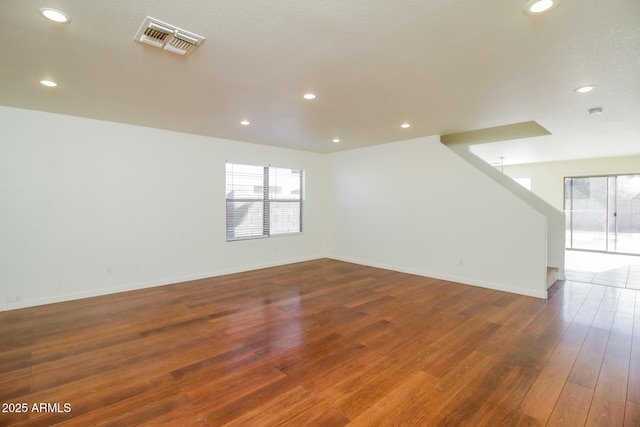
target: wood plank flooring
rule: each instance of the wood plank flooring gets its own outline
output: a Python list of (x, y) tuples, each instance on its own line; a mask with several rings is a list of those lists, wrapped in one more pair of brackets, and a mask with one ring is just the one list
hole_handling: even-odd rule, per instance
[(0, 425), (22, 426), (173, 425), (228, 426), (519, 426), (640, 425), (640, 291), (574, 282), (559, 282), (551, 288), (548, 301), (331, 260), (324, 259), (161, 287), (0, 313)]

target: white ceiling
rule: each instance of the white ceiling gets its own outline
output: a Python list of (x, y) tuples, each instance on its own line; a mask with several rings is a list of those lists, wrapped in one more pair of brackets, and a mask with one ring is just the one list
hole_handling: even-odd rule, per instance
[[(477, 145), (473, 151), (492, 163), (503, 157), (505, 164), (640, 154), (640, 0), (564, 0), (547, 15), (531, 16), (523, 13), (524, 0), (154, 0), (4, 0), (0, 2), (0, 104), (5, 105), (319, 152), (330, 152), (428, 135), (438, 135), (534, 120), (553, 133), (549, 136)], [(133, 41), (133, 37), (147, 15), (207, 38), (190, 56), (183, 57)], [(55, 24), (39, 16), (38, 9), (45, 6), (61, 9), (71, 17), (70, 24)], [(45, 77), (59, 82), (58, 88), (46, 89), (37, 82)], [(586, 84), (598, 85), (592, 93), (578, 94), (573, 89)], [(588, 116), (588, 109), (602, 106), (604, 115)], [(307, 90), (318, 94), (313, 102), (301, 98)], [(399, 127), (406, 120), (413, 125), (407, 130)], [(242, 118), (252, 121), (250, 126), (239, 125)]]

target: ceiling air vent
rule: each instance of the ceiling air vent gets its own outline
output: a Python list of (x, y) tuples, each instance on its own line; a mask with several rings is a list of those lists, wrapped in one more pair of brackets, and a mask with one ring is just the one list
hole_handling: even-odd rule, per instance
[(204, 37), (195, 34), (181, 29), (151, 17), (147, 17), (142, 24), (134, 39), (140, 42), (159, 48), (182, 55), (187, 55), (198, 45), (204, 41)]

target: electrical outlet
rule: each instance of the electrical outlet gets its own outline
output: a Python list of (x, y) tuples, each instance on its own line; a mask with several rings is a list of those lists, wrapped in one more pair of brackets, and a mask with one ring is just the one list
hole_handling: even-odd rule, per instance
[(18, 302), (21, 300), (21, 296), (10, 296), (6, 297), (6, 302), (9, 303), (13, 303)]

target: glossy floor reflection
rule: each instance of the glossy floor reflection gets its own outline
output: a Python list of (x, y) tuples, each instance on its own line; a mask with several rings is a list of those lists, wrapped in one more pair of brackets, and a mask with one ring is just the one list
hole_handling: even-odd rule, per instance
[(0, 425), (23, 426), (282, 426), (527, 426), (640, 425), (640, 290), (561, 280), (551, 287), (546, 300), (326, 259), (189, 282), (0, 313), (0, 402), (69, 404), (70, 412), (1, 412)]

